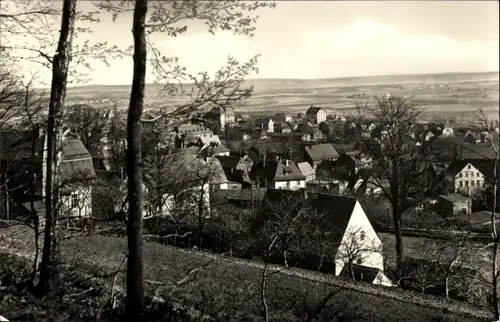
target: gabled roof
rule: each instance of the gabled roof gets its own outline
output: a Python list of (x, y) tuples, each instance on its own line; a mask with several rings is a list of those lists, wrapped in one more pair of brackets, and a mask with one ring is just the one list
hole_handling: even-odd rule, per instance
[(268, 189), (259, 208), (256, 220), (256, 226), (262, 225), (261, 219), (265, 222), (273, 219), (277, 212), (286, 212), (286, 216), (290, 218), (296, 217), (301, 212), (307, 220), (315, 223), (314, 227), (319, 227), (329, 233), (332, 242), (340, 244), (341, 241), (357, 202), (357, 199), (318, 193), (306, 193), (305, 195), (300, 191)]
[(313, 115), (317, 114), (320, 110), (322, 110), (324, 109), (320, 107), (316, 107), (312, 106), (306, 111), (306, 115)]
[(272, 119), (274, 123), (285, 123), (286, 121), (286, 115), (283, 113), (277, 113), (270, 119)]
[(493, 159), (495, 154), (494, 148), (491, 146), (481, 144), (469, 143), (463, 143), (460, 148), (460, 152), (459, 156), (463, 159)]
[(221, 165), (223, 168), (236, 169), (240, 161), (240, 158), (241, 157), (232, 155), (233, 156), (218, 156), (216, 157), (219, 161)]
[[(469, 164), (481, 172), (485, 177), (485, 179), (492, 179), (493, 175), (494, 160), (482, 159), (483, 160), (474, 159), (469, 160), (461, 160), (457, 161), (450, 165), (448, 169), (448, 174), (455, 176), (465, 168)], [(498, 174), (500, 172), (500, 163), (497, 167)]]
[(302, 163), (298, 163), (297, 166), (303, 175), (307, 177), (308, 176), (314, 175), (314, 171), (310, 164), (307, 162), (300, 162)]
[(306, 179), (299, 169), (296, 164), (290, 161), (289, 161), (287, 166), (282, 161), (270, 160), (266, 162), (266, 164), (261, 170), (262, 175), (270, 181), (283, 181), (304, 180)]
[(440, 197), (445, 200), (449, 201), (453, 203), (460, 202), (470, 202), (471, 200), (471, 198), (460, 194), (447, 194), (445, 195), (441, 195)]
[(306, 146), (305, 149), (306, 152), (312, 160), (313, 161), (319, 161), (324, 160), (335, 159), (339, 157), (339, 155), (335, 149), (332, 144), (327, 143), (325, 144), (320, 144), (314, 145), (310, 147)]

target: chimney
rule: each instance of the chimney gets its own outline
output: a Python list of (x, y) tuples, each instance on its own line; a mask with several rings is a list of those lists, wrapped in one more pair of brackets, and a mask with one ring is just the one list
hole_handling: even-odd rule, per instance
[(289, 161), (287, 158), (285, 161), (285, 165), (288, 166), (289, 166)]

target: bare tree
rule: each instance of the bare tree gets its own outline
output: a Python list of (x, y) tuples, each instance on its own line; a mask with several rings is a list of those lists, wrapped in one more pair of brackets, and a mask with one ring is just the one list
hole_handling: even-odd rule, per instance
[(491, 305), (496, 319), (500, 319), (500, 310), (499, 287), (500, 267), (499, 262), (500, 240), (500, 236), (498, 232), (498, 219), (496, 214), (498, 197), (499, 173), (498, 174), (499, 160), (499, 146), (500, 138), (499, 133), (496, 133), (494, 128), (490, 127), (490, 122), (486, 114), (481, 107), (477, 112), (475, 117), (477, 126), (487, 132), (491, 144), (491, 148), (493, 152), (490, 160), (492, 161), (492, 175), (487, 184), (490, 188), (492, 193), (491, 224), (491, 242), (488, 246), (491, 250), (491, 271), (488, 275), (492, 274), (490, 279), (491, 283), (492, 297)]
[(382, 193), (391, 203), (393, 222), (396, 239), (397, 270), (400, 274), (404, 255), (404, 249), (402, 241), (402, 229), (401, 216), (406, 211), (422, 204), (425, 200), (437, 196), (443, 189), (445, 182), (445, 177), (438, 162), (430, 151), (431, 147), (427, 141), (419, 142), (419, 146), (412, 140), (408, 140), (412, 133), (412, 125), (418, 121), (421, 110), (407, 98), (391, 97), (377, 99), (374, 106), (367, 106), (363, 108), (375, 118), (375, 120), (382, 128), (382, 138), (378, 141), (368, 138), (359, 137), (359, 141), (362, 152), (361, 156), (372, 161), (366, 166), (372, 175), (367, 181), (381, 189)]
[[(129, 110), (128, 127), (127, 167), (129, 190), (129, 206), (128, 233), (129, 239), (128, 276), (129, 284), (127, 288), (128, 298), (128, 318), (137, 321), (143, 310), (142, 245), (142, 236), (141, 227), (143, 203), (142, 192), (141, 120), (144, 102), (144, 94), (147, 57), (147, 48), (150, 52), (153, 71), (161, 81), (165, 81), (165, 87), (162, 93), (167, 96), (175, 96), (180, 90), (189, 102), (176, 107), (171, 111), (149, 121), (156, 121), (164, 116), (169, 116), (169, 120), (175, 122), (178, 117), (190, 115), (194, 111), (211, 103), (224, 108), (230, 103), (239, 101), (249, 96), (251, 90), (239, 88), (245, 75), (254, 70), (255, 59), (242, 66), (231, 57), (227, 67), (218, 72), (214, 80), (210, 79), (207, 73), (202, 73), (200, 78), (188, 75), (183, 68), (178, 65), (176, 58), (167, 58), (160, 53), (147, 38), (150, 33), (161, 32), (174, 37), (188, 30), (186, 22), (194, 19), (206, 22), (211, 33), (219, 29), (230, 30), (240, 34), (252, 34), (256, 17), (246, 16), (241, 12), (250, 11), (262, 7), (275, 5), (267, 3), (227, 2), (223, 1), (209, 2), (197, 1), (163, 2), (157, 1), (151, 2), (152, 13), (147, 18), (148, 2), (144, 0), (136, 0), (134, 10), (133, 32), (134, 36), (134, 73)], [(126, 0), (120, 2), (118, 6), (111, 1), (100, 2), (99, 7), (112, 12), (115, 19), (121, 12), (133, 10), (128, 5), (133, 3)], [(182, 85), (182, 79), (192, 80), (194, 84), (190, 93), (185, 91)], [(177, 81), (173, 85), (172, 80)]]
[(64, 107), (69, 66), (70, 62), (76, 10), (76, 0), (65, 0), (61, 21), (61, 29), (57, 52), (52, 59), (52, 81), (49, 106), (47, 130), (47, 159), (45, 201), (46, 205), (46, 216), (39, 288), (39, 294), (58, 293), (60, 286), (60, 274), (59, 270), (60, 254), (57, 233), (57, 221), (60, 198), (60, 166), (62, 159), (62, 123), (64, 116)]

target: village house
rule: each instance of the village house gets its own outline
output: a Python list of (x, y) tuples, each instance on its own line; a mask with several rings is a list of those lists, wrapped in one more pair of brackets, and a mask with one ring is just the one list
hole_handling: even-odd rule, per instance
[(268, 117), (266, 118), (259, 118), (255, 120), (255, 125), (257, 129), (267, 132), (272, 133), (274, 132), (274, 121), (272, 120), (273, 119)]
[[(337, 277), (345, 270), (352, 272), (356, 270), (355, 265), (370, 268), (376, 271), (375, 275), (384, 275), (384, 261), (382, 249), (382, 242), (365, 213), (358, 199), (336, 196), (330, 194), (312, 193), (303, 191), (291, 191), (268, 189), (259, 209), (256, 222), (268, 223), (284, 217), (279, 212), (286, 212), (287, 217), (296, 219), (298, 225), (311, 219), (317, 226), (311, 229), (318, 230), (324, 234), (328, 234), (332, 249), (334, 266), (333, 272)], [(392, 286), (390, 280), (384, 276), (375, 281), (375, 277), (371, 282)], [(353, 278), (365, 279), (355, 273)], [(290, 251), (293, 252), (293, 246), (290, 244)], [(261, 218), (266, 218), (264, 222)]]
[(292, 120), (290, 116), (288, 116), (284, 113), (276, 113), (271, 119), (273, 123), (273, 132), (279, 133), (283, 133), (284, 128), (285, 129), (289, 130), (289, 127), (287, 123), (291, 121)]
[[(207, 162), (202, 159), (191, 149), (178, 149), (166, 155), (164, 162), (169, 166), (162, 170), (160, 177), (153, 171), (145, 171), (144, 177), (145, 189), (145, 206), (147, 214), (147, 218), (158, 216), (163, 217), (171, 217), (176, 215), (189, 214), (198, 214), (200, 210), (199, 205), (201, 200), (203, 216), (210, 217), (210, 184), (212, 180), (216, 180), (220, 178), (221, 168), (217, 168), (216, 162)], [(159, 191), (161, 195), (156, 195)]]
[(316, 172), (317, 166), (323, 161), (329, 160), (332, 161), (336, 160), (340, 156), (335, 149), (332, 144), (326, 143), (324, 144), (318, 144), (305, 147), (304, 161), (309, 162), (315, 172)]
[(326, 116), (327, 118), (326, 112), (323, 108), (311, 106), (306, 112), (306, 120), (311, 123), (314, 124), (319, 124), (322, 122), (326, 121)]
[(253, 182), (249, 178), (249, 174), (253, 166), (254, 162), (247, 154), (242, 157), (233, 155), (229, 155), (227, 156), (216, 156), (217, 161), (220, 165), (225, 182), (226, 183), (220, 185), (219, 189), (240, 189), (244, 187), (252, 186)]
[(295, 190), (306, 187), (306, 178), (300, 171), (296, 164), (287, 159), (285, 160), (265, 160), (261, 167), (259, 164), (255, 164), (251, 174), (251, 176), (255, 177), (253, 181), (257, 181), (262, 186), (268, 188), (276, 189)]
[(459, 194), (448, 194), (446, 195), (441, 195), (438, 200), (438, 212), (444, 217), (452, 217), (458, 214), (462, 214), (469, 215), (472, 210), (472, 201), (469, 197)]
[(228, 126), (235, 123), (235, 113), (233, 108), (229, 106), (225, 107), (215, 106), (208, 112), (204, 115), (204, 119), (211, 124), (215, 124), (220, 130), (224, 130), (226, 126)]
[(315, 173), (310, 163), (306, 162), (300, 162), (302, 163), (298, 163), (297, 166), (301, 172), (306, 178), (306, 183), (307, 185), (307, 181), (311, 181), (315, 179)]
[(459, 192), (469, 195), (477, 188), (483, 188), (486, 183), (490, 182), (493, 178), (493, 172), (494, 162), (491, 160), (477, 160), (473, 159), (471, 160), (460, 160), (452, 164), (448, 169), (448, 174), (451, 185), (449, 190), (454, 193)]

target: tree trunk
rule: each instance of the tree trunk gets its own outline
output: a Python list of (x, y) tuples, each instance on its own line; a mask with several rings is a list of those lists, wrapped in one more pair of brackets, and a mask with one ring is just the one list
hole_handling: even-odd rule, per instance
[(147, 57), (145, 27), (145, 23), (148, 6), (146, 0), (136, 0), (133, 19), (134, 57), (134, 70), (127, 124), (127, 148), (126, 157), (127, 163), (129, 212), (127, 226), (128, 251), (127, 270), (127, 288), (126, 311), (128, 321), (139, 322), (143, 320), (144, 299), (143, 262), (143, 248), (142, 225), (143, 209), (142, 146), (141, 135), (142, 129), (140, 120), (142, 116), (145, 92), (146, 62)]
[(402, 230), (401, 219), (398, 207), (393, 205), (392, 209), (392, 213), (395, 235), (396, 261), (397, 269), (397, 273), (398, 279), (402, 277), (403, 258), (404, 254), (402, 238)]
[(445, 291), (445, 295), (446, 299), (449, 299), (449, 280), (448, 275), (445, 275), (444, 279)]
[(499, 271), (498, 264), (499, 238), (496, 225), (497, 224), (496, 217), (497, 189), (497, 176), (498, 156), (498, 152), (495, 148), (495, 155), (493, 173), (493, 206), (491, 214), (493, 247), (492, 272), (493, 303), (493, 310), (495, 315), (495, 319), (498, 320), (500, 319), (499, 301), (498, 286), (498, 275)]
[(288, 252), (286, 247), (285, 249), (283, 249), (284, 262), (286, 267), (289, 267), (288, 262)]
[(31, 172), (33, 176), (30, 188), (30, 208), (31, 216), (33, 223), (35, 238), (35, 252), (33, 266), (33, 270), (31, 278), (31, 282), (34, 286), (35, 277), (37, 272), (38, 267), (39, 249), (39, 238), (40, 234), (39, 229), (40, 220), (39, 219), (39, 215), (36, 210), (34, 205), (34, 201), (36, 180), (36, 163), (35, 159), (36, 153), (36, 148), (38, 136), (38, 128), (34, 127), (32, 131), (31, 156)]
[(45, 226), (40, 277), (38, 291), (41, 296), (51, 293), (58, 293), (60, 286), (60, 271), (59, 267), (60, 257), (57, 228), (57, 221), (60, 205), (60, 190), (61, 186), (60, 169), (62, 158), (62, 125), (64, 114), (64, 106), (68, 73), (71, 56), (72, 45), (76, 8), (76, 0), (65, 0), (63, 7), (60, 36), (56, 53), (53, 58), (52, 67), (52, 78), (46, 139), (47, 143), (47, 160), (45, 196), (46, 210)]

